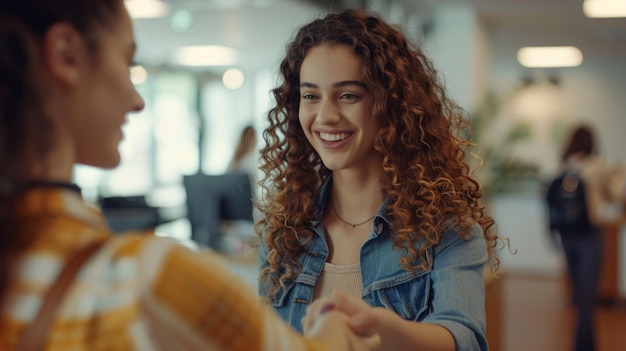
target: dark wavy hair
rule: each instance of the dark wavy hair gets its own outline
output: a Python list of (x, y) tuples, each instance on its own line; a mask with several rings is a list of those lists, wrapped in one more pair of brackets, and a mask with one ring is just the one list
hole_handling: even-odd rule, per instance
[(574, 129), (570, 137), (569, 143), (567, 145), (562, 156), (562, 160), (565, 161), (571, 156), (575, 154), (580, 154), (584, 156), (589, 156), (593, 154), (597, 153), (595, 139), (593, 131), (590, 126), (582, 125)]
[[(392, 201), (386, 210), (397, 233), (392, 238), (395, 247), (407, 250), (400, 263), (407, 271), (429, 266), (429, 250), (440, 242), (446, 221), (454, 218), (463, 238), (473, 223), (479, 223), (483, 228), (495, 270), (500, 262), (494, 252), (499, 237), (491, 230), (494, 223), (479, 202), (482, 195), (479, 183), (469, 175), (470, 169), (464, 160), (471, 144), (469, 140), (461, 139), (460, 135), (468, 135), (469, 124), (464, 111), (448, 97), (433, 65), (421, 50), (410, 43), (400, 30), (387, 23), (377, 15), (358, 10), (345, 10), (313, 21), (301, 28), (286, 49), (286, 54), (280, 65), (281, 82), (272, 92), (276, 104), (268, 113), (269, 125), (263, 132), (265, 145), (261, 151), (261, 169), (265, 175), (259, 183), (263, 192), (257, 206), (263, 215), (256, 223), (256, 229), (267, 249), (267, 264), (260, 273), (260, 282), (268, 287), (267, 300), (271, 301), (289, 279), (293, 279), (302, 270), (296, 259), (305, 252), (301, 239), (312, 237), (307, 225), (315, 211), (314, 199), (324, 180), (331, 174), (307, 140), (298, 119), (299, 105), (299, 74), (302, 63), (310, 49), (323, 45), (346, 45), (361, 59), (363, 76), (374, 101), (373, 114), (379, 129), (374, 148), (383, 156), (383, 194)], [(424, 245), (416, 248), (414, 244), (424, 238)]]
[(14, 200), (17, 192), (28, 179), (24, 178), (30, 164), (45, 156), (53, 142), (52, 124), (44, 112), (42, 106), (46, 92), (42, 85), (43, 78), (41, 74), (43, 65), (41, 47), (43, 38), (51, 26), (61, 22), (68, 23), (81, 33), (95, 57), (98, 47), (98, 30), (114, 24), (121, 13), (123, 0), (27, 0), (9, 1), (1, 0), (0, 5), (0, 298), (5, 290), (8, 265), (11, 255), (30, 239), (18, 234), (19, 224), (16, 218)]

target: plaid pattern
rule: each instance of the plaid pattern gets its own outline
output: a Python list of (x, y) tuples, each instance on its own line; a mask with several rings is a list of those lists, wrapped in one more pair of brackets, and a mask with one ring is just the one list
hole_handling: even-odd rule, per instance
[(67, 258), (79, 248), (93, 241), (109, 238), (107, 244), (85, 264), (61, 304), (55, 321), (50, 331), (46, 351), (115, 350), (226, 350), (230, 351), (249, 350), (319, 350), (321, 345), (311, 340), (304, 339), (295, 333), (266, 308), (245, 282), (226, 272), (228, 268), (215, 256), (204, 253), (200, 254), (167, 239), (154, 237), (151, 233), (134, 233), (112, 236), (99, 212), (85, 204), (78, 194), (69, 190), (49, 189), (36, 189), (25, 195), (19, 203), (19, 215), (29, 225), (21, 235), (36, 234), (26, 250), (11, 266), (14, 274), (0, 313), (0, 350), (14, 350), (18, 337), (26, 324), (34, 318), (41, 304), (43, 296), (62, 268)]

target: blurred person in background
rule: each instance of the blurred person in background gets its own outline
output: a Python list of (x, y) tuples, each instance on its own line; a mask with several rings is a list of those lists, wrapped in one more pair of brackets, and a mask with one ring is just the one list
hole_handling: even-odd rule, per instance
[(603, 251), (602, 235), (603, 231), (602, 226), (617, 220), (617, 213), (613, 210), (616, 206), (621, 207), (624, 199), (624, 167), (611, 164), (599, 155), (595, 133), (590, 126), (582, 125), (574, 128), (564, 149), (561, 168), (564, 170), (577, 172), (582, 180), (585, 197), (588, 225), (581, 226), (556, 233), (559, 237), (566, 259), (567, 269), (572, 288), (572, 298), (577, 310), (577, 325), (575, 330), (574, 351), (593, 351), (597, 349), (595, 315), (594, 311), (598, 296), (598, 287)]
[(243, 128), (232, 159), (227, 169), (228, 172), (247, 172), (252, 175), (255, 175), (258, 170), (258, 161), (259, 155), (255, 152), (257, 143), (257, 135), (253, 125), (248, 125)]
[[(248, 174), (251, 186), (252, 194), (255, 198), (258, 194), (257, 186), (259, 169), (259, 154), (256, 147), (258, 143), (257, 133), (253, 125), (248, 125), (243, 128), (232, 159), (227, 168), (227, 172), (242, 172)], [(258, 217), (258, 211), (254, 209), (255, 217)]]

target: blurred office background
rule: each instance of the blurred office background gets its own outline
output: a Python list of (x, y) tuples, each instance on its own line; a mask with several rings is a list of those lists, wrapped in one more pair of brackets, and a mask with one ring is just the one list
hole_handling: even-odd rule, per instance
[[(518, 313), (528, 312), (537, 284), (545, 283), (548, 291), (556, 291), (556, 305), (567, 307), (563, 278), (564, 262), (561, 252), (552, 246), (548, 238), (542, 191), (544, 183), (557, 172), (561, 150), (567, 131), (581, 121), (592, 125), (598, 133), (601, 154), (614, 163), (626, 164), (626, 0), (399, 0), (127, 0), (127, 5), (132, 11), (138, 45), (137, 66), (132, 68), (133, 80), (147, 103), (144, 112), (130, 116), (121, 148), (123, 156), (122, 166), (108, 172), (77, 166), (75, 176), (87, 199), (97, 203), (104, 199), (137, 200), (156, 212), (157, 233), (188, 241), (191, 237), (184, 177), (193, 174), (219, 175), (225, 173), (243, 127), (251, 124), (261, 133), (270, 103), (269, 91), (275, 86), (278, 63), (288, 41), (300, 25), (333, 10), (350, 7), (371, 9), (404, 29), (408, 36), (425, 50), (444, 77), (448, 90), (472, 120), (477, 151), (486, 161), (477, 173), (485, 187), (488, 210), (495, 216), (499, 232), (510, 239), (510, 249), (501, 250), (502, 273), (536, 279), (507, 289), (513, 294), (526, 291), (515, 306)], [(611, 229), (604, 296), (617, 304), (626, 298), (626, 235), (620, 223)], [(532, 61), (527, 47), (566, 47), (565, 61), (557, 62), (560, 53), (548, 52), (547, 61)], [(512, 336), (502, 343), (504, 349), (560, 350), (559, 346), (533, 348), (530, 335), (516, 339)], [(550, 310), (555, 303), (536, 302), (536, 309)], [(598, 7), (602, 1), (608, 3), (616, 15)], [(567, 323), (560, 319), (553, 322), (568, 331)], [(506, 316), (500, 322), (524, 319)], [(604, 350), (618, 350), (605, 345)], [(620, 319), (622, 329), (626, 318)]]

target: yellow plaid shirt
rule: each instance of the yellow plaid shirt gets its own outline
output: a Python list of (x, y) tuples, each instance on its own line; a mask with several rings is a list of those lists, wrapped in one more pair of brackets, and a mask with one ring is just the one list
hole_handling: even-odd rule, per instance
[(57, 276), (69, 256), (88, 243), (109, 238), (108, 243), (84, 265), (62, 301), (49, 335), (46, 351), (113, 350), (247, 350), (319, 350), (321, 345), (296, 334), (265, 307), (247, 284), (228, 271), (218, 257), (204, 253), (197, 253), (171, 240), (138, 233), (112, 236), (99, 212), (84, 203), (79, 194), (70, 190), (48, 189), (39, 188), (28, 192), (19, 202), (19, 215), (37, 235), (28, 247), (11, 266), (12, 278), (1, 309), (0, 328), (0, 351), (15, 350), (17, 340), (26, 325), (33, 320), (42, 302), (42, 298)]

